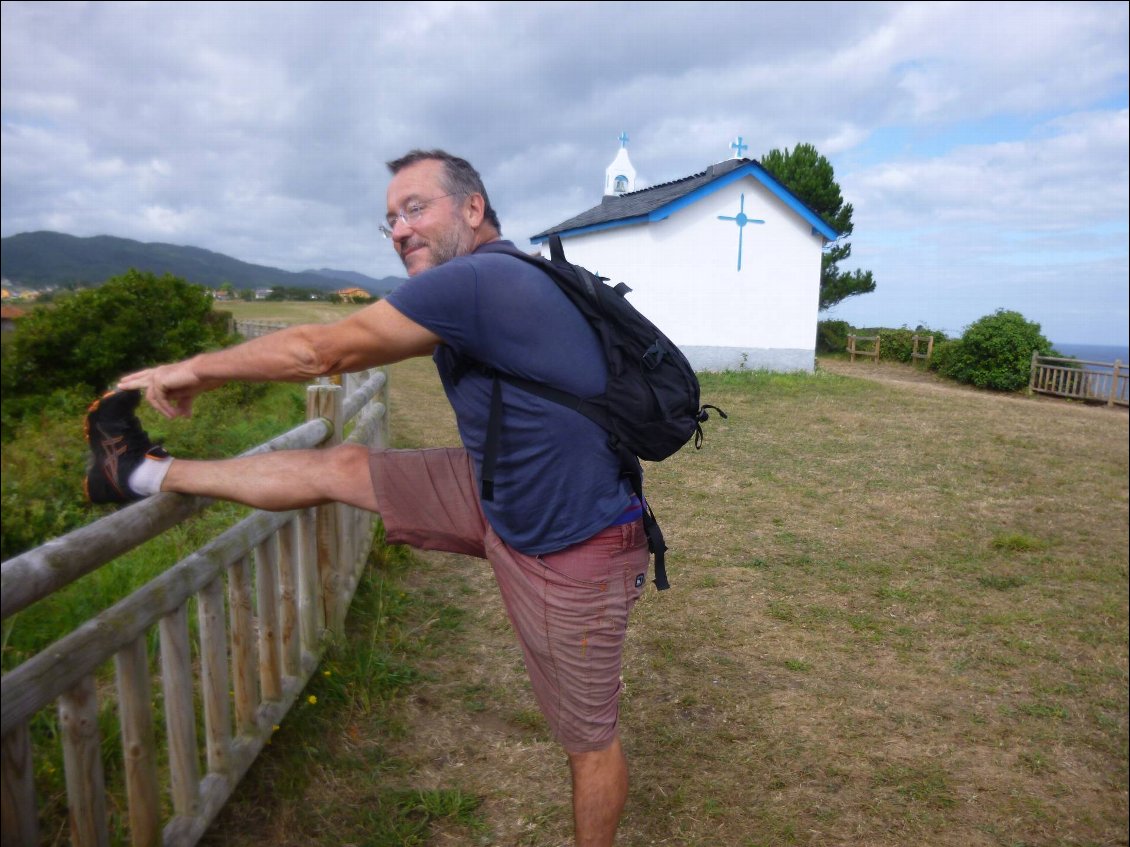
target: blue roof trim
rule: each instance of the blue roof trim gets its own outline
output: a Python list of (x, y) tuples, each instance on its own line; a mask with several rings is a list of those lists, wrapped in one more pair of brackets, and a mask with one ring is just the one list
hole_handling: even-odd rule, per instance
[[(667, 183), (623, 196), (625, 201), (635, 206), (637, 213), (622, 217), (614, 217), (598, 220), (601, 216), (617, 214), (613, 209), (603, 212), (603, 205), (576, 216), (574, 220), (598, 218), (592, 223), (562, 229), (554, 228), (532, 237), (531, 242), (537, 244), (544, 243), (552, 233), (568, 237), (636, 224), (660, 221), (713, 193), (749, 176), (757, 180), (790, 209), (811, 225), (813, 234), (834, 242), (840, 235), (755, 161), (748, 160), (711, 178), (710, 173), (713, 169), (738, 164), (732, 160), (712, 167), (706, 172), (671, 183)], [(654, 191), (671, 192), (681, 182), (700, 183), (695, 187), (646, 211), (640, 209), (641, 204), (650, 205), (646, 195)]]
[(839, 233), (834, 230), (787, 189), (773, 178), (769, 173), (759, 166), (757, 172), (751, 172), (755, 177), (790, 208), (812, 225), (813, 229), (830, 241), (834, 241), (839, 237)]

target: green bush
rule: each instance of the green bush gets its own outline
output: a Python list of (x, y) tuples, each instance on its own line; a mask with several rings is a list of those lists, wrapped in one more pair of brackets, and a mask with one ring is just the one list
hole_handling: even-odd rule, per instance
[(896, 361), (907, 363), (913, 362), (914, 342), (914, 337), (919, 336), (918, 352), (923, 355), (927, 348), (927, 338), (933, 335), (936, 351), (938, 343), (946, 340), (945, 333), (920, 326), (914, 330), (904, 327), (897, 329), (889, 329), (885, 328), (867, 332), (867, 334), (878, 334), (881, 340), (881, 359), (889, 361)]
[[(119, 375), (153, 364), (179, 360), (226, 341), (226, 320), (211, 311), (211, 299), (204, 289), (167, 274), (162, 277), (132, 270), (99, 287), (62, 296), (52, 308), (40, 309), (22, 321), (13, 341), (4, 350), (1, 384), (6, 408), (10, 399), (42, 395), (61, 388), (84, 388), (92, 397), (107, 389)], [(5, 424), (24, 410), (18, 403), (11, 413), (6, 409)]]
[(899, 329), (881, 329), (877, 331), (880, 341), (880, 359), (888, 361), (897, 361), (907, 363), (912, 361), (913, 339), (914, 331), (904, 327)]
[(826, 353), (841, 352), (845, 350), (847, 345), (847, 336), (853, 331), (851, 326), (847, 321), (839, 320), (825, 320), (817, 323), (816, 353)]
[(961, 346), (959, 340), (946, 340), (941, 342), (935, 341), (932, 357), (927, 364), (927, 368), (944, 374), (951, 365), (951, 361)]
[(1033, 351), (1041, 355), (1055, 355), (1052, 345), (1041, 333), (1040, 324), (1028, 321), (1018, 312), (1000, 309), (991, 315), (983, 317), (967, 327), (960, 340), (944, 351), (935, 350), (935, 365), (940, 375), (981, 388), (1002, 391), (1016, 391), (1028, 386)]
[[(83, 416), (90, 400), (84, 391), (61, 389), (37, 398), (37, 404), (29, 409), (16, 435), (3, 445), (0, 480), (3, 520), (0, 524), (0, 558), (5, 559), (88, 522), (91, 510), (84, 502), (82, 486), (87, 454), (83, 433)], [(9, 410), (9, 398), (4, 396), (4, 412)]]

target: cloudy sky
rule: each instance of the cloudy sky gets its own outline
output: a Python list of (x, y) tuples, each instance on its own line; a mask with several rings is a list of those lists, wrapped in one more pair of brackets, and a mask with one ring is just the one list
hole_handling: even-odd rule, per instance
[(629, 153), (643, 185), (681, 178), (729, 157), (729, 142), (742, 135), (752, 156), (809, 142), (830, 160), (854, 216), (852, 267), (874, 271), (878, 291), (844, 302), (826, 315), (862, 325), (927, 325), (954, 333), (997, 308), (1015, 309), (1040, 324), (1052, 341), (1126, 344), (1128, 320), (1128, 3), (1109, 3), (269, 3), (2, 3), (2, 235), (41, 230), (187, 244), (290, 270), (330, 267), (381, 277), (403, 273), (390, 247), (378, 234), (388, 176), (383, 163), (413, 147), (443, 147), (469, 158), (481, 172), (509, 237), (526, 246), (529, 236), (596, 204), (621, 131), (630, 135)]

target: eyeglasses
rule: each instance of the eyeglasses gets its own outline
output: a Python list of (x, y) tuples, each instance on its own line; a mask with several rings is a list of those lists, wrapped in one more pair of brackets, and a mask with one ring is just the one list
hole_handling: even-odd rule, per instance
[(410, 225), (418, 221), (423, 215), (431, 204), (446, 197), (457, 196), (459, 192), (454, 192), (425, 200), (413, 200), (396, 212), (387, 214), (385, 221), (387, 225), (380, 225), (379, 230), (386, 240), (392, 238), (394, 228), (398, 220)]

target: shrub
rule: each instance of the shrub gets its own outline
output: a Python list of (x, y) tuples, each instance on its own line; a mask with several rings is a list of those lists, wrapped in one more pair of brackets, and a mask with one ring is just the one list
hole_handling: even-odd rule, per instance
[(61, 297), (53, 308), (37, 310), (22, 322), (11, 344), (4, 352), (2, 383), (5, 405), (14, 397), (45, 394), (60, 388), (84, 388), (91, 396), (107, 389), (118, 376), (148, 365), (180, 360), (226, 340), (226, 321), (211, 312), (211, 299), (204, 289), (167, 274), (162, 277), (132, 270), (109, 280), (102, 286)]
[(913, 338), (914, 332), (905, 327), (898, 329), (881, 329), (876, 332), (880, 339), (880, 358), (889, 361), (897, 361), (906, 363), (912, 361)]
[(1026, 320), (1017, 312), (1000, 309), (991, 315), (983, 317), (966, 328), (960, 340), (943, 354), (936, 349), (936, 366), (939, 373), (946, 377), (982, 388), (1003, 391), (1016, 391), (1028, 386), (1032, 354), (1055, 355), (1052, 345), (1041, 333), (1040, 325)]
[(951, 360), (960, 348), (960, 342), (957, 340), (947, 340), (939, 342), (936, 339), (932, 356), (927, 365), (929, 369), (934, 370), (940, 373), (946, 373), (951, 364)]
[(914, 337), (919, 336), (919, 343), (918, 352), (923, 355), (927, 348), (926, 338), (933, 336), (936, 350), (939, 343), (946, 340), (946, 333), (921, 326), (914, 330), (904, 327), (897, 329), (879, 329), (869, 334), (878, 334), (881, 339), (881, 359), (906, 363), (913, 363)]
[(817, 323), (816, 353), (824, 353), (840, 352), (846, 349), (847, 343), (847, 337), (852, 331), (852, 327), (847, 321), (839, 320), (825, 320)]

